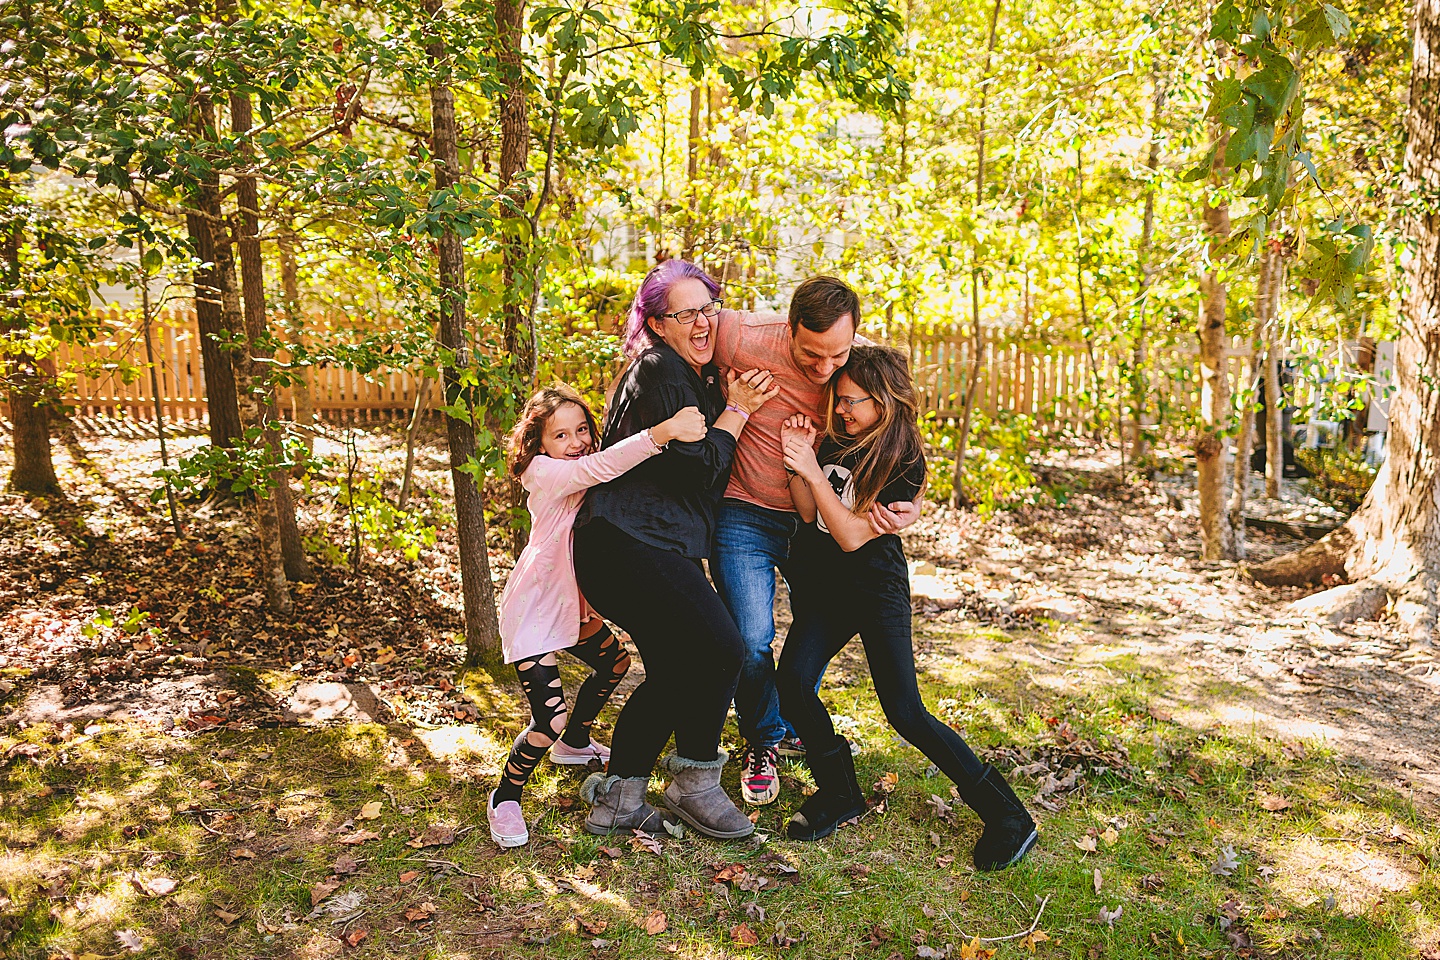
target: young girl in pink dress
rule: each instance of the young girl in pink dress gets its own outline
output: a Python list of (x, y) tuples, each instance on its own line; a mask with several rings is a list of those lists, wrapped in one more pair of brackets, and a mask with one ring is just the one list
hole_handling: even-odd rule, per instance
[[(599, 436), (592, 412), (574, 388), (561, 384), (539, 390), (526, 406), (510, 438), (509, 469), (528, 491), (532, 526), (529, 541), (513, 569), (498, 607), (505, 662), (514, 664), (532, 712), (532, 723), (515, 741), (497, 788), (489, 794), (487, 811), (492, 837), (502, 848), (527, 844), (528, 830), (519, 802), (523, 788), (548, 750), (554, 763), (583, 765), (593, 760), (608, 761), (609, 750), (589, 736), (593, 721), (630, 666), (628, 653), (599, 616), (589, 609), (577, 587), (572, 559), (572, 525), (589, 487), (614, 479), (659, 452), (672, 440), (697, 443), (706, 433), (705, 418), (696, 407), (683, 408), (674, 417), (599, 452), (594, 452)], [(568, 715), (555, 656), (565, 649), (595, 670), (582, 686)]]

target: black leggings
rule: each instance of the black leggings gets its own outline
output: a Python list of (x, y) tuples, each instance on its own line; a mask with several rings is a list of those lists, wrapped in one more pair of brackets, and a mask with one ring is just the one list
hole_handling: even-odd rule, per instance
[(621, 777), (648, 777), (673, 732), (677, 755), (700, 762), (715, 760), (728, 708), (733, 697), (745, 647), (730, 614), (706, 578), (700, 562), (644, 544), (604, 520), (595, 519), (574, 531), (574, 564), (580, 590), (595, 610), (627, 631), (644, 664), (646, 677), (630, 694), (617, 719), (612, 738), (609, 774)]
[(591, 727), (600, 710), (628, 671), (630, 658), (622, 643), (603, 623), (598, 630), (565, 650), (591, 667), (594, 672), (584, 681), (576, 696), (574, 709), (568, 715), (555, 653), (521, 659), (515, 663), (518, 678), (531, 708), (532, 722), (513, 747), (502, 773), (495, 801), (518, 800), (533, 771), (557, 738), (578, 749), (589, 747)]
[(809, 750), (826, 750), (837, 737), (829, 714), (815, 688), (826, 667), (856, 633), (860, 634), (876, 693), (886, 717), (898, 734), (918, 749), (963, 790), (983, 776), (984, 766), (957, 732), (930, 714), (921, 700), (915, 669), (908, 584), (898, 581), (860, 585), (826, 583), (822, 597), (816, 589), (792, 583), (791, 603), (794, 616), (776, 673), (781, 710)]

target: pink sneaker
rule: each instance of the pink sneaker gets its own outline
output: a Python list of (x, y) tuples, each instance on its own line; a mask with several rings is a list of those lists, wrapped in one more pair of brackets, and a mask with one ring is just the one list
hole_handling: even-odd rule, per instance
[(550, 758), (553, 763), (563, 765), (585, 765), (593, 761), (598, 761), (602, 764), (608, 763), (610, 756), (610, 749), (592, 738), (588, 747), (582, 748), (571, 747), (562, 740), (557, 740), (550, 749)]
[(527, 844), (529, 838), (527, 825), (518, 802), (512, 801), (504, 801), (497, 807), (494, 803), (495, 791), (492, 790), (487, 801), (487, 813), (492, 839), (502, 848), (518, 847)]

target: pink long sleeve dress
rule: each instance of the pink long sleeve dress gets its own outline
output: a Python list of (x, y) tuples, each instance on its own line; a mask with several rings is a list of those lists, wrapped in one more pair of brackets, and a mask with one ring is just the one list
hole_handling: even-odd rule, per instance
[(529, 495), (528, 507), (532, 517), (531, 536), (511, 574), (498, 606), (504, 659), (508, 663), (571, 647), (578, 641), (584, 602), (579, 592), (573, 567), (572, 526), (588, 488), (616, 478), (660, 451), (646, 431), (627, 438), (606, 449), (575, 460), (556, 459), (537, 454), (520, 478)]

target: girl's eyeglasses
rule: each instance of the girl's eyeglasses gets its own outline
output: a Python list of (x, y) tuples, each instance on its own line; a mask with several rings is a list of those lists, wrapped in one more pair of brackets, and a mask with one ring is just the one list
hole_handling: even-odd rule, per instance
[(725, 300), (717, 298), (698, 308), (692, 308), (661, 315), (662, 319), (666, 318), (673, 319), (684, 325), (692, 324), (702, 313), (709, 319), (717, 316)]
[(855, 406), (872, 401), (874, 397), (853, 398), (837, 396), (835, 403), (836, 409), (841, 412), (846, 413), (852, 412)]

